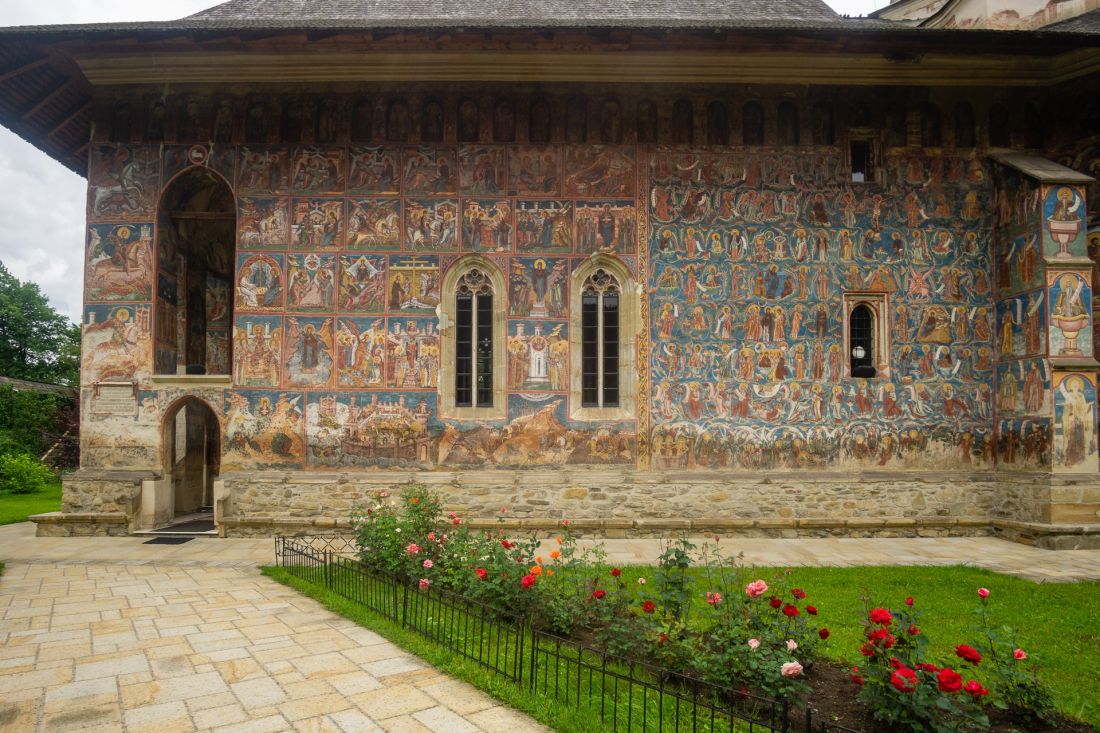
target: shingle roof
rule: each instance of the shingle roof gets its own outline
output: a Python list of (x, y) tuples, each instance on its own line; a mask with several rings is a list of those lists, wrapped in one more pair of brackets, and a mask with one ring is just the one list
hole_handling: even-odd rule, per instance
[(1071, 33), (1094, 34), (1100, 34), (1100, 9), (1084, 13), (1073, 18), (1055, 23), (1045, 27), (1044, 30), (1050, 31)]
[(643, 27), (708, 26), (721, 27), (757, 21), (831, 21), (839, 18), (822, 0), (454, 0), (448, 3), (434, 0), (231, 0), (183, 20), (235, 23), (294, 22), (304, 27), (339, 25), (375, 27), (458, 26), (483, 27), (544, 27), (591, 26)]

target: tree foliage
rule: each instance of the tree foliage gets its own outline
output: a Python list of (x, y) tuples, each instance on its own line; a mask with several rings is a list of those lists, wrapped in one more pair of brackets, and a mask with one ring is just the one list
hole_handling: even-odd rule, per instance
[(54, 309), (35, 283), (19, 281), (0, 262), (0, 375), (45, 383), (74, 385), (79, 383), (80, 328)]

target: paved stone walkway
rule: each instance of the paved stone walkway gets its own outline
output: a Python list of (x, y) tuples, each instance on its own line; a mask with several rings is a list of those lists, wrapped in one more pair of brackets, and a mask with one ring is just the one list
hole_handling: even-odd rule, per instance
[[(470, 686), (446, 676), (373, 633), (323, 609), (319, 604), (261, 576), (255, 569), (133, 564), (9, 564), (0, 580), (0, 731), (126, 731), (130, 733), (173, 733), (177, 731), (355, 733), (386, 731), (397, 733), (513, 733), (546, 730)], [(113, 540), (87, 539), (85, 545), (116, 544)]]
[[(197, 538), (181, 545), (146, 545), (147, 538), (35, 538), (33, 524), (0, 526), (0, 558), (8, 564), (0, 583), (0, 731), (69, 731), (74, 730), (171, 733), (177, 731), (441, 732), (494, 731), (517, 733), (546, 730), (529, 718), (505, 707), (470, 686), (442, 674), (373, 633), (324, 610), (320, 605), (260, 575), (256, 566), (274, 562), (274, 540)], [(724, 555), (743, 553), (746, 564), (770, 566), (942, 565), (968, 564), (1045, 582), (1100, 579), (1100, 550), (1047, 551), (990, 538), (894, 539), (771, 539), (729, 538), (720, 540)], [(615, 564), (652, 563), (663, 548), (660, 539), (604, 540), (608, 559)]]

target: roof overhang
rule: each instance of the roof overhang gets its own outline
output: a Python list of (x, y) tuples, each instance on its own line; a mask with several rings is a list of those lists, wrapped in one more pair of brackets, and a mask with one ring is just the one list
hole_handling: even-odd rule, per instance
[(149, 87), (170, 92), (172, 86), (376, 82), (565, 82), (588, 83), (757, 84), (995, 87), (1045, 87), (1100, 73), (1100, 35), (1081, 33), (927, 30), (873, 21), (841, 20), (815, 24), (746, 24), (737, 28), (406, 28), (402, 29), (257, 27), (212, 29), (181, 27), (179, 23), (0, 29), (0, 122), (83, 176), (92, 122), (91, 105), (95, 88)]

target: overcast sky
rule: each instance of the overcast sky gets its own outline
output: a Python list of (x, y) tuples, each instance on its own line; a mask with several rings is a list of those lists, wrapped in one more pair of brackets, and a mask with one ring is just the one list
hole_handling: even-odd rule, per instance
[[(85, 181), (0, 126), (0, 189), (5, 193), (0, 199), (0, 260), (18, 278), (37, 282), (56, 308), (76, 321), (80, 319), (83, 286), (82, 269), (86, 198)], [(179, 18), (218, 4), (216, 0), (21, 0), (0, 0), (0, 26), (170, 19)], [(886, 0), (825, 0), (837, 13), (863, 15), (887, 4)]]

